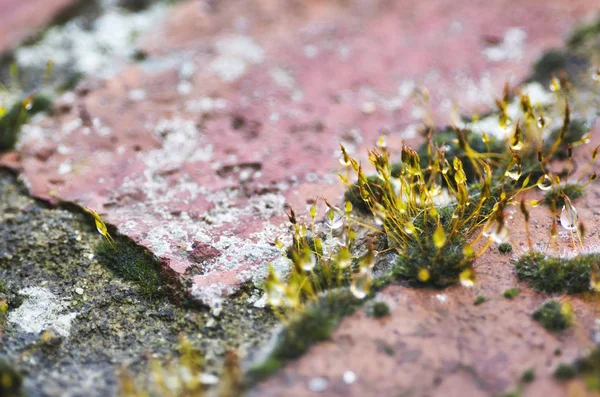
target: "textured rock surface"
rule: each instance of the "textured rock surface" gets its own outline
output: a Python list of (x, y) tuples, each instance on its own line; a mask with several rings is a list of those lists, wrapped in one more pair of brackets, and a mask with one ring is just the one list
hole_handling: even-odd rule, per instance
[[(548, 47), (559, 45), (572, 24), (595, 10), (595, 1), (549, 2), (520, 2), (509, 0), (494, 3), (446, 2), (427, 3), (374, 1), (340, 1), (274, 2), (257, 0), (248, 2), (184, 2), (171, 9), (166, 22), (142, 39), (146, 61), (129, 66), (109, 80), (84, 83), (86, 88), (54, 117), (42, 119), (25, 128), (19, 149), (21, 174), (34, 195), (51, 201), (66, 200), (95, 208), (110, 223), (160, 257), (166, 267), (179, 277), (194, 280), (190, 291), (195, 298), (209, 304), (249, 280), (259, 284), (265, 274), (267, 263), (279, 257), (272, 243), (286, 228), (282, 211), (287, 201), (299, 212), (319, 194), (336, 201), (343, 189), (336, 180), (338, 143), (343, 142), (351, 152), (360, 153), (374, 142), (383, 129), (389, 133), (390, 148), (397, 147), (402, 139), (416, 140), (416, 128), (424, 121), (447, 122), (455, 103), (459, 111), (485, 110), (506, 81), (515, 83), (524, 79), (535, 59)], [(424, 102), (421, 86), (428, 87), (432, 113)], [(198, 257), (197, 246), (210, 246), (207, 258)], [(287, 264), (274, 263), (282, 273)]]
[(0, 53), (10, 50), (19, 45), (21, 41), (33, 35), (38, 33), (44, 28), (58, 15), (69, 7), (77, 3), (77, 0), (30, 0), (26, 1), (16, 0), (0, 0)]
[[(506, 81), (517, 84), (531, 73), (533, 63), (546, 49), (560, 45), (573, 25), (597, 11), (597, 1), (505, 1), (475, 3), (468, 1), (292, 1), (242, 0), (225, 2), (184, 1), (168, 9), (166, 19), (140, 38), (136, 53), (142, 61), (111, 69), (110, 77), (87, 76), (75, 92), (59, 98), (52, 116), (37, 118), (24, 128), (17, 151), (0, 155), (0, 163), (17, 170), (33, 196), (53, 202), (68, 201), (95, 208), (106, 221), (160, 258), (166, 278), (194, 299), (215, 307), (212, 313), (179, 309), (162, 299), (157, 306), (142, 299), (136, 286), (118, 278), (89, 256), (99, 239), (83, 216), (58, 209), (55, 214), (20, 196), (14, 208), (1, 209), (0, 233), (33, 235), (31, 245), (0, 244), (2, 277), (13, 281), (15, 291), (46, 282), (51, 294), (78, 304), (62, 351), (25, 365), (31, 372), (59, 362), (81, 368), (69, 385), (85, 378), (87, 369), (106, 380), (104, 392), (114, 392), (116, 381), (108, 360), (123, 356), (135, 362), (146, 348), (159, 354), (173, 349), (177, 332), (197, 334), (205, 353), (220, 354), (225, 344), (246, 347), (257, 333), (264, 339), (273, 319), (253, 304), (259, 295), (246, 296), (248, 281), (260, 286), (270, 261), (283, 274), (288, 266), (273, 242), (287, 232), (283, 204), (288, 203), (300, 213), (320, 194), (339, 204), (343, 190), (336, 177), (339, 142), (362, 159), (384, 128), (392, 151), (404, 141), (419, 142), (417, 129), (424, 122), (446, 123), (459, 113), (483, 112), (490, 107)], [(513, 390), (522, 372), (534, 367), (539, 380), (524, 391), (534, 396), (567, 394), (569, 387), (548, 380), (557, 363), (573, 360), (591, 341), (595, 314), (585, 296), (571, 299), (577, 319), (575, 328), (555, 337), (532, 321), (529, 314), (547, 298), (526, 289), (512, 302), (500, 297), (505, 289), (517, 285), (508, 258), (493, 251), (478, 262), (479, 281), (474, 289), (452, 288), (442, 291), (414, 290), (392, 285), (377, 297), (391, 303), (391, 317), (381, 320), (367, 319), (364, 310), (344, 320), (331, 341), (314, 346), (309, 353), (251, 391), (256, 395), (312, 395), (323, 389), (327, 395), (487, 395)], [(38, 340), (21, 325), (9, 321), (4, 335), (10, 343), (6, 349), (12, 360)], [(597, 185), (576, 205), (589, 227), (600, 222), (596, 209)], [(533, 215), (534, 237), (544, 242), (550, 215), (542, 209)], [(517, 254), (526, 248), (516, 213), (511, 213), (511, 233)], [(48, 385), (35, 384), (33, 390), (48, 386), (56, 396), (64, 379), (57, 369)], [(14, 226), (15, 219), (22, 224), (43, 225), (48, 236)], [(221, 299), (243, 288), (244, 303)], [(490, 299), (481, 306), (471, 305), (479, 293)], [(56, 277), (76, 268), (78, 279)], [(586, 243), (597, 246), (599, 237), (593, 230)], [(159, 336), (135, 345), (146, 332)], [(569, 235), (561, 235), (561, 248), (569, 248)], [(121, 329), (138, 326), (128, 340)], [(57, 257), (74, 257), (72, 262), (58, 263)], [(119, 313), (107, 324), (105, 313)], [(162, 321), (143, 322), (149, 315)], [(101, 361), (100, 370), (88, 367)], [(66, 357), (82, 354), (80, 361)], [(430, 109), (422, 100), (430, 97)]]

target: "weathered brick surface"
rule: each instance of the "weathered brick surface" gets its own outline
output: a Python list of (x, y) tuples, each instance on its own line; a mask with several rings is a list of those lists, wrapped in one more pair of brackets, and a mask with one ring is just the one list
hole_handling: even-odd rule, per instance
[[(284, 202), (290, 203), (300, 214), (317, 195), (323, 195), (338, 203), (344, 190), (337, 180), (339, 142), (361, 157), (383, 130), (387, 131), (390, 148), (418, 140), (415, 129), (430, 117), (437, 123), (448, 122), (455, 104), (460, 112), (482, 111), (488, 108), (506, 81), (517, 83), (526, 77), (537, 57), (550, 47), (559, 46), (573, 24), (597, 10), (597, 1), (434, 1), (258, 1), (182, 2), (171, 9), (168, 19), (142, 40), (149, 59), (128, 67), (106, 82), (88, 78), (89, 93), (79, 95), (59, 113), (26, 127), (20, 147), (18, 165), (33, 194), (52, 201), (66, 200), (93, 207), (109, 222), (160, 257), (168, 271), (194, 281), (190, 290), (196, 298), (208, 303), (219, 294), (232, 292), (248, 279), (259, 283), (269, 262), (282, 262), (273, 241), (285, 232)], [(418, 103), (423, 97), (421, 87), (427, 87), (431, 109)], [(199, 258), (198, 244), (209, 248), (211, 254)], [(15, 166), (14, 154), (4, 155), (5, 163)]]

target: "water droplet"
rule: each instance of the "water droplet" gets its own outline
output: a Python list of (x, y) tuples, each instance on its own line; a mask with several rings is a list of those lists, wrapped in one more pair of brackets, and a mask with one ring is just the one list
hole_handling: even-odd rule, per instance
[(546, 123), (546, 121), (544, 117), (543, 116), (539, 116), (537, 120), (537, 124), (538, 128), (543, 129), (545, 127)]
[(343, 226), (344, 219), (342, 215), (330, 208), (329, 208), (326, 213), (325, 219), (325, 223), (329, 228), (333, 230), (338, 229)]
[(370, 271), (363, 267), (355, 277), (350, 287), (351, 293), (358, 299), (364, 299), (367, 295), (369, 293), (371, 284), (372, 278)]
[(285, 295), (286, 291), (284, 286), (278, 283), (271, 283), (267, 285), (266, 291), (267, 301), (272, 306), (278, 307), (282, 305), (286, 297)]
[(493, 223), (489, 223), (485, 228), (483, 232), (483, 236), (488, 238), (492, 240), (498, 244), (505, 242), (508, 238), (508, 232), (507, 228), (503, 224), (498, 221), (494, 221)]
[(506, 170), (505, 175), (506, 176), (516, 181), (517, 180), (519, 179), (522, 173), (521, 166), (520, 164), (516, 163)]
[(552, 186), (552, 179), (546, 174), (539, 178), (539, 179), (537, 183), (538, 188), (539, 188), (544, 191), (549, 190)]
[(357, 380), (357, 376), (356, 375), (353, 371), (349, 370), (348, 370), (344, 372), (343, 376), (343, 380), (345, 384), (352, 384)]
[(349, 156), (346, 154), (341, 154), (339, 160), (340, 164), (344, 166), (349, 166), (351, 163)]
[(578, 217), (577, 212), (574, 206), (573, 206), (568, 198), (566, 198), (565, 203), (562, 209), (560, 219), (561, 224), (565, 229), (569, 230), (573, 230), (577, 227), (578, 221)]
[(337, 263), (340, 268), (345, 268), (351, 265), (351, 255), (349, 249), (346, 247), (342, 247), (338, 253), (337, 256)]
[(314, 252), (313, 252), (308, 248), (306, 248), (303, 252), (301, 260), (301, 265), (302, 269), (308, 272), (312, 271), (315, 267), (317, 263), (317, 258)]

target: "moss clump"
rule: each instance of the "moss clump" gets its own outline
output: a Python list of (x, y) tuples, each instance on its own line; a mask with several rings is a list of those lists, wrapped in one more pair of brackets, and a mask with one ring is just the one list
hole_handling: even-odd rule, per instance
[(532, 368), (530, 368), (523, 373), (521, 377), (521, 381), (524, 383), (530, 383), (534, 381), (535, 379), (535, 370)]
[[(362, 199), (361, 194), (361, 187), (358, 186), (358, 184), (354, 184), (346, 191), (344, 196), (346, 200), (352, 202), (353, 208), (370, 215), (371, 211), (367, 202)], [(378, 176), (374, 175), (367, 177), (366, 187), (369, 191), (371, 198), (377, 201), (380, 201), (384, 193), (383, 189), (380, 183), (381, 180)]]
[(481, 295), (479, 295), (474, 301), (473, 305), (477, 306), (482, 304), (487, 300), (485, 296)]
[(113, 271), (119, 276), (138, 285), (142, 294), (149, 298), (155, 298), (161, 296), (163, 293), (160, 275), (160, 263), (157, 258), (144, 248), (138, 246), (130, 240), (123, 237), (118, 237), (115, 241), (115, 249), (104, 241), (99, 244), (96, 248), (96, 254), (99, 262)]
[(463, 250), (465, 242), (463, 235), (457, 234), (440, 250), (435, 247), (431, 237), (426, 242), (422, 242), (420, 247), (416, 241), (410, 242), (409, 247), (403, 255), (399, 256), (392, 271), (395, 278), (408, 281), (411, 286), (426, 286), (438, 288), (442, 288), (454, 284), (459, 281), (459, 277), (462, 272), (470, 268), (472, 264), (472, 260), (465, 256)]
[(572, 201), (573, 201), (583, 196), (584, 192), (583, 186), (579, 184), (567, 184), (559, 188), (554, 187), (546, 192), (545, 196), (542, 202), (545, 205), (550, 206), (554, 201), (556, 204), (556, 208), (562, 208), (565, 204), (563, 193)]
[(554, 377), (555, 377), (562, 380), (573, 379), (577, 374), (577, 370), (574, 365), (568, 364), (560, 364), (556, 369), (554, 373)]
[(555, 75), (562, 70), (566, 68), (567, 64), (567, 55), (565, 52), (556, 50), (550, 50), (543, 55), (535, 64), (534, 69), (533, 78), (530, 80), (537, 81), (548, 81)]
[(532, 288), (542, 292), (553, 293), (577, 293), (585, 291), (589, 288), (591, 273), (591, 269), (594, 264), (600, 264), (600, 254), (592, 254), (580, 255), (571, 259), (563, 258), (550, 257), (538, 252), (524, 254), (515, 264), (516, 273), (519, 280), (528, 282)]
[(501, 243), (498, 247), (498, 250), (502, 253), (508, 253), (512, 252), (513, 246), (509, 243), (503, 242), (505, 243)]
[(330, 292), (315, 303), (307, 306), (293, 317), (282, 332), (278, 335), (276, 345), (266, 360), (260, 364), (255, 366), (249, 371), (248, 376), (251, 382), (255, 382), (277, 371), (286, 361), (298, 358), (307, 351), (312, 344), (329, 339), (334, 329), (343, 317), (352, 313), (361, 305), (363, 301), (356, 299), (349, 291), (339, 290)]
[(562, 304), (557, 301), (553, 300), (543, 304), (543, 305), (532, 314), (533, 319), (537, 321), (545, 328), (550, 331), (559, 331), (567, 329), (572, 325), (573, 321), (572, 308), (567, 304)]
[(18, 135), (23, 124), (27, 122), (32, 115), (40, 112), (49, 110), (53, 102), (47, 97), (40, 94), (32, 95), (26, 108), (22, 102), (19, 102), (10, 107), (6, 113), (0, 118), (0, 152), (13, 149), (18, 139)]
[(390, 310), (389, 306), (386, 302), (380, 301), (377, 302), (373, 303), (371, 310), (371, 313), (373, 317), (378, 318), (382, 318), (390, 315)]
[(508, 299), (513, 299), (519, 295), (520, 293), (520, 289), (518, 288), (511, 288), (504, 291), (503, 296)]

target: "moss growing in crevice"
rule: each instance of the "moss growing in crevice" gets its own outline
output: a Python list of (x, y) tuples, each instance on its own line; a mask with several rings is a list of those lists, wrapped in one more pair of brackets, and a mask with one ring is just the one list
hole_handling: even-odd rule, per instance
[(355, 298), (349, 291), (343, 290), (330, 291), (327, 295), (320, 298), (318, 302), (306, 306), (302, 311), (295, 314), (277, 337), (276, 345), (266, 360), (250, 369), (248, 376), (250, 383), (256, 382), (276, 372), (286, 361), (298, 358), (307, 351), (310, 346), (319, 341), (328, 340), (341, 319), (355, 311), (364, 302)]
[(96, 255), (99, 262), (111, 270), (117, 275), (138, 285), (141, 293), (148, 298), (154, 298), (162, 296), (164, 293), (160, 275), (160, 263), (158, 259), (147, 250), (137, 245), (127, 238), (120, 236), (116, 238), (114, 248), (104, 240), (96, 246)]
[(592, 254), (582, 255), (572, 258), (559, 258), (547, 256), (538, 252), (525, 254), (514, 263), (517, 276), (520, 281), (527, 281), (531, 287), (538, 291), (550, 293), (577, 293), (585, 291), (589, 288), (590, 284), (591, 270), (594, 265), (600, 264), (600, 254)]
[(554, 201), (558, 209), (562, 208), (565, 204), (563, 194), (565, 194), (572, 202), (579, 198), (583, 196), (584, 192), (584, 188), (582, 185), (575, 183), (569, 183), (559, 188), (555, 187), (547, 191), (542, 202), (544, 205), (551, 206)]
[(541, 324), (546, 329), (550, 331), (561, 331), (570, 327), (573, 322), (573, 316), (571, 306), (565, 303), (563, 304), (557, 301), (553, 300), (545, 303), (532, 314), (532, 318)]
[(486, 297), (482, 295), (478, 295), (474, 301), (474, 305), (477, 306), (482, 304), (486, 302)]

